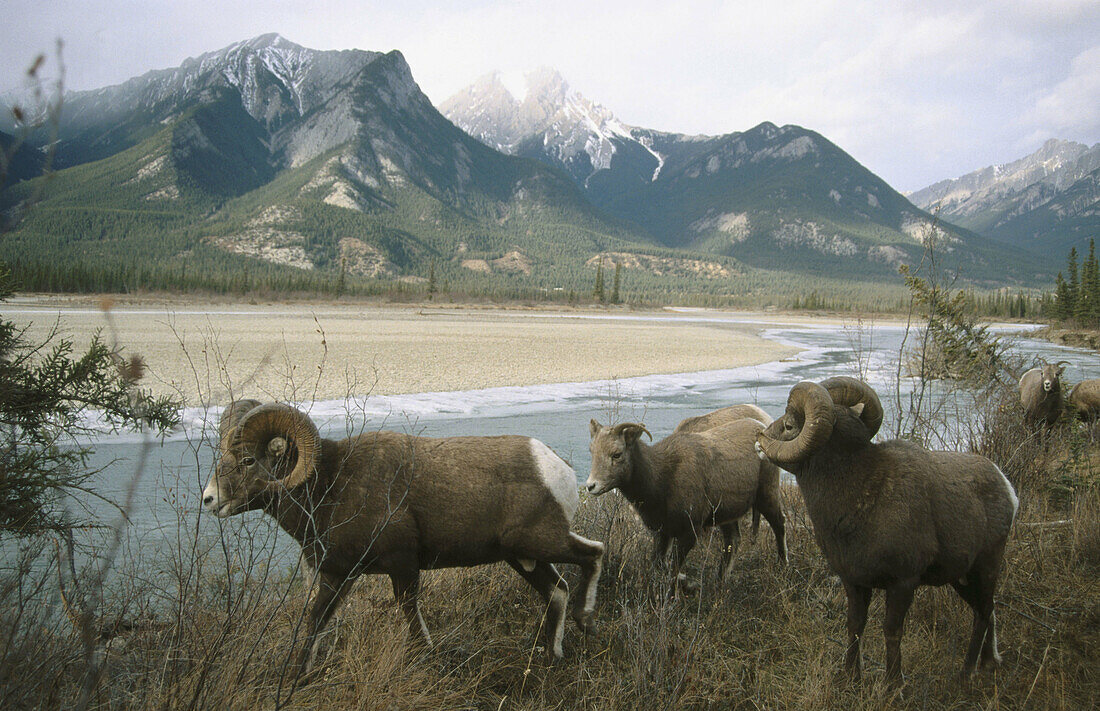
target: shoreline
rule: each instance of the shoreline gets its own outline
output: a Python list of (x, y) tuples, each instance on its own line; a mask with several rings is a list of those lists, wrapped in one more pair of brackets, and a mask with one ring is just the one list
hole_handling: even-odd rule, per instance
[(186, 407), (220, 405), (241, 397), (280, 400), (336, 400), (350, 397), (467, 391), (498, 387), (547, 385), (732, 369), (783, 360), (801, 349), (760, 337), (762, 331), (781, 324), (833, 325), (832, 319), (779, 317), (763, 313), (702, 310), (511, 309), (413, 305), (374, 305), (330, 303), (256, 305), (237, 302), (108, 305), (109, 311), (97, 307), (104, 299), (22, 298), (5, 303), (4, 315), (27, 329), (32, 340), (42, 340), (56, 324), (79, 352), (99, 329), (107, 343), (117, 343), (125, 353), (143, 355), (149, 371), (141, 386), (156, 393), (181, 396)]

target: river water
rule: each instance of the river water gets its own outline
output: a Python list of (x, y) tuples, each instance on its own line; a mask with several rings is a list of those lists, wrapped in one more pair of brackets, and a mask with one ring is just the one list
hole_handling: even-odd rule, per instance
[[(830, 325), (776, 326), (762, 335), (804, 349), (789, 359), (729, 370), (643, 376), (621, 380), (506, 387), (474, 391), (366, 397), (359, 400), (302, 403), (325, 437), (338, 438), (375, 429), (393, 429), (433, 437), (516, 434), (539, 438), (572, 464), (580, 482), (588, 477), (588, 420), (644, 423), (656, 439), (668, 435), (681, 419), (737, 403), (756, 403), (774, 417), (782, 414), (791, 386), (803, 380), (819, 381), (834, 375), (859, 375), (876, 387), (887, 411), (885, 434), (915, 382), (899, 376), (899, 352), (904, 342), (911, 343), (917, 337), (900, 326), (864, 325), (841, 327)], [(286, 566), (298, 547), (264, 514), (252, 511), (224, 522), (200, 511), (199, 494), (211, 472), (220, 409), (186, 409), (183, 428), (158, 440), (134, 433), (98, 436), (89, 464), (100, 471), (92, 485), (108, 502), (130, 502), (122, 529), (128, 560), (148, 560), (177, 554), (183, 543), (233, 548), (224, 543), (233, 528), (243, 526), (262, 534), (260, 545)], [(1100, 354), (1056, 346), (1048, 342), (1013, 335), (1013, 350), (1029, 362), (1036, 358), (1071, 361), (1064, 377), (1070, 383), (1100, 376)], [(106, 525), (120, 521), (118, 507), (90, 498), (75, 505)], [(736, 315), (684, 315), (683, 320), (738, 323)], [(642, 319), (646, 316), (594, 316), (598, 318)], [(101, 538), (96, 550), (106, 549)], [(937, 397), (950, 396), (949, 388)]]
[[(783, 413), (788, 392), (797, 381), (860, 374), (877, 389), (887, 411), (886, 432), (897, 408), (892, 393), (908, 394), (914, 387), (913, 380), (899, 376), (898, 364), (903, 338), (910, 344), (917, 335), (898, 326), (856, 325), (848, 326), (818, 325), (776, 326), (762, 335), (803, 349), (799, 354), (781, 361), (734, 369), (670, 375), (653, 375), (619, 380), (486, 389), (472, 391), (371, 397), (357, 400), (300, 403), (311, 415), (324, 436), (334, 438), (376, 429), (390, 429), (428, 436), (521, 434), (541, 439), (572, 464), (582, 482), (589, 472), (588, 424), (590, 417), (602, 422), (642, 421), (658, 440), (669, 433), (681, 419), (737, 403), (754, 402), (774, 417)], [(185, 410), (183, 430), (156, 441), (134, 433), (98, 437), (90, 464), (102, 470), (94, 484), (105, 497), (119, 503), (132, 493), (128, 533), (143, 546), (173, 545), (181, 529), (193, 531), (216, 530), (219, 522), (208, 515), (199, 516), (199, 493), (211, 471), (218, 410), (207, 411)], [(1071, 361), (1063, 378), (1072, 383), (1087, 377), (1100, 377), (1100, 355), (1015, 335), (1013, 349), (1029, 362), (1036, 357)], [(83, 504), (106, 522), (118, 518), (116, 509), (92, 499)], [(735, 315), (708, 315), (687, 317), (697, 321), (737, 322)]]

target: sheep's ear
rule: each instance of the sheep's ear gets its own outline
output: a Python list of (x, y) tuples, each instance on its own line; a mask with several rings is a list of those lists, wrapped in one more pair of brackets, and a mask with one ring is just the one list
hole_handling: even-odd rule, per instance
[(275, 457), (282, 457), (287, 451), (288, 447), (288, 443), (286, 439), (282, 437), (274, 437), (269, 442), (267, 446), (268, 455)]
[(599, 432), (602, 428), (602, 425), (594, 419), (590, 419), (589, 427), (590, 433), (590, 437), (594, 439)]
[(860, 402), (850, 407), (850, 409), (857, 417), (861, 416), (864, 409), (865, 403)]

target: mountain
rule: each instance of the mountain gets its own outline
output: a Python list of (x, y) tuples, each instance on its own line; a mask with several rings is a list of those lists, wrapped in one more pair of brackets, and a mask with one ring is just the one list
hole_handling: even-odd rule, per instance
[[(45, 198), (4, 246), (4, 259), (62, 261), (115, 263), (120, 259), (179, 264), (198, 255), (221, 273), (259, 263), (291, 274), (345, 271), (356, 276), (424, 278), (437, 262), (442, 277), (457, 283), (476, 277), (504, 282), (514, 274), (546, 287), (590, 279), (585, 263), (600, 251), (645, 248), (647, 237), (595, 210), (568, 177), (535, 161), (503, 154), (470, 137), (439, 114), (419, 89), (401, 52), (314, 51), (273, 35), (266, 35), (185, 61), (179, 68), (151, 72), (116, 86), (67, 96), (56, 162), (65, 168), (52, 176)], [(14, 185), (0, 201), (17, 202), (24, 188)]]
[(537, 159), (563, 169), (583, 188), (599, 172), (608, 170), (614, 157), (621, 162), (626, 154), (636, 153), (652, 164), (646, 172), (647, 178), (657, 175), (662, 158), (647, 147), (647, 140), (635, 138), (630, 128), (621, 123), (609, 110), (573, 91), (558, 72), (544, 67), (525, 75), (527, 90), (520, 100), (507, 89), (499, 72), (489, 74), (441, 104), (440, 110), (465, 131), (500, 151)]
[[(528, 73), (522, 98), (512, 95), (499, 72), (487, 75), (442, 103), (439, 109), (465, 131), (498, 150), (535, 159), (565, 171), (595, 205), (653, 235), (664, 246), (731, 256), (756, 267), (809, 271), (861, 278), (892, 278), (899, 264), (919, 262), (933, 219), (819, 133), (796, 126), (777, 127), (767, 121), (747, 131), (716, 136), (689, 136), (624, 125), (610, 110), (571, 90), (560, 74), (547, 68)], [(978, 280), (1043, 278), (1044, 268), (969, 231), (941, 224), (941, 246), (947, 261)]]
[[(263, 35), (109, 87), (66, 95), (52, 176), (10, 184), (0, 192), (0, 214), (21, 215), (16, 206), (31, 195), (43, 197), (0, 245), (0, 257), (19, 271), (28, 288), (87, 290), (158, 288), (240, 290), (243, 283), (277, 291), (343, 289), (350, 279), (362, 294), (394, 289), (371, 281), (445, 282), (454, 290), (488, 295), (589, 290), (600, 264), (624, 267), (631, 290), (659, 293), (743, 294), (771, 288), (793, 294), (832, 280), (896, 282), (897, 264), (920, 260), (931, 219), (822, 136), (802, 128), (765, 123), (742, 133), (694, 137), (626, 126), (608, 110), (572, 91), (557, 73), (545, 70), (530, 74), (523, 97), (513, 96), (494, 75), (449, 102), (452, 116), (468, 103), (472, 136), (444, 117), (420, 91), (401, 52), (319, 51), (301, 47), (277, 35)], [(1026, 260), (965, 230), (948, 228), (938, 246), (945, 266), (961, 266), (970, 280), (998, 283), (1048, 278), (1041, 260)], [(33, 157), (50, 139), (38, 136), (27, 147)]]
[(110, 156), (143, 140), (195, 104), (204, 104), (227, 92), (236, 94), (239, 107), (268, 132), (275, 132), (297, 121), (333, 98), (351, 78), (380, 57), (381, 53), (356, 50), (321, 52), (301, 47), (275, 34), (268, 34), (184, 61), (179, 67), (149, 72), (116, 86), (66, 95), (60, 130), (59, 166), (67, 166)]
[(1080, 247), (1100, 231), (1100, 195), (1097, 191), (1097, 172), (1100, 168), (1100, 143), (1090, 147), (1080, 143), (1050, 139), (1036, 152), (1010, 163), (990, 166), (954, 179), (941, 181), (915, 192), (909, 196), (914, 203), (926, 209), (938, 212), (945, 219), (1001, 242), (1043, 254), (1053, 251), (1064, 254), (1072, 246)]
[(0, 166), (0, 188), (7, 181), (14, 182), (36, 176), (45, 168), (45, 158), (41, 152), (17, 140), (16, 136), (0, 130), (0, 150), (3, 154), (6, 163)]

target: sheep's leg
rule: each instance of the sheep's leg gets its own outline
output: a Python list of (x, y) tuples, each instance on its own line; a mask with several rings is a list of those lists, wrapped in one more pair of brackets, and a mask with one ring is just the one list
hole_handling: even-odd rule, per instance
[(723, 547), (722, 562), (720, 575), (722, 582), (726, 581), (732, 571), (734, 555), (738, 551), (741, 536), (739, 521), (734, 521), (729, 523), (721, 524), (720, 527), (723, 538)]
[(677, 537), (673, 560), (673, 581), (671, 593), (674, 597), (678, 587), (689, 593), (698, 592), (699, 584), (694, 581), (690, 581), (685, 574), (681, 572), (682, 565), (697, 541), (693, 531)]
[(848, 673), (853, 679), (858, 680), (861, 676), (861, 663), (860, 642), (866, 625), (868, 608), (873, 594), (873, 588), (860, 586), (843, 581), (847, 599), (847, 620), (848, 644), (845, 661), (845, 667)]
[(653, 539), (654, 545), (652, 558), (655, 565), (660, 565), (664, 563), (669, 547), (671, 540), (670, 536), (663, 529), (653, 533)]
[(902, 681), (901, 660), (901, 639), (903, 634), (904, 620), (912, 601), (916, 585), (900, 584), (886, 589), (886, 612), (884, 626), (884, 630), (886, 654), (886, 679), (893, 684), (898, 684)]
[(988, 605), (989, 614), (988, 621), (988, 627), (981, 653), (981, 665), (983, 669), (991, 666), (995, 667), (1000, 666), (1002, 659), (999, 653), (996, 628), (996, 619), (992, 597), (990, 595), (990, 601)]
[(988, 617), (988, 629), (982, 649), (981, 656), (981, 664), (984, 669), (987, 665), (999, 666), (1002, 660), (998, 650), (994, 595), (998, 578), (1003, 564), (1004, 541), (1002, 541), (998, 549), (990, 554), (980, 572), (979, 577), (981, 584), (981, 594), (979, 602), (980, 611)]
[(752, 511), (752, 535), (754, 542), (758, 534), (761, 516), (761, 509), (756, 505), (754, 505)]
[(777, 496), (767, 493), (758, 498), (756, 505), (773, 531), (776, 541), (778, 561), (782, 564), (786, 564), (788, 560), (785, 538), (785, 522), (781, 504)]
[(575, 602), (573, 614), (574, 620), (583, 633), (595, 633), (596, 627), (593, 618), (597, 595), (598, 580), (601, 573), (604, 548), (603, 544), (586, 539), (574, 533), (570, 532), (571, 541), (576, 552), (581, 558), (577, 564), (580, 568), (584, 582), (582, 591)]
[(555, 658), (563, 658), (562, 643), (566, 605), (568, 597), (568, 586), (555, 567), (551, 564), (540, 561), (535, 561), (535, 567), (529, 571), (516, 559), (507, 559), (507, 563), (536, 590), (547, 606), (544, 616), (546, 623), (544, 630), (550, 642), (550, 651)]
[(535, 535), (531, 530), (523, 530), (518, 537), (505, 539), (502, 544), (518, 558), (524, 558), (551, 563), (573, 564), (580, 566), (585, 577), (585, 587), (584, 592), (578, 603), (583, 600), (583, 606), (579, 612), (574, 611), (574, 617), (584, 630), (590, 625), (588, 619), (593, 611), (596, 599), (596, 587), (602, 567), (602, 559), (605, 548), (603, 543), (587, 539), (567, 530), (564, 536), (557, 534)]
[(352, 586), (355, 576), (343, 576), (318, 571), (313, 577), (311, 588), (311, 598), (306, 626), (307, 631), (293, 669), (295, 678), (300, 678), (309, 672), (316, 655), (320, 640), (319, 635)]
[(432, 647), (432, 641), (430, 635), (421, 615), (418, 602), (419, 590), (419, 570), (415, 568), (410, 568), (399, 572), (391, 572), (390, 576), (395, 598), (400, 607), (408, 625), (410, 639), (421, 643), (427, 647)]
[(988, 665), (999, 665), (1001, 660), (997, 647), (996, 622), (994, 608), (993, 591), (995, 587), (995, 577), (976, 570), (969, 575), (965, 583), (957, 583), (952, 585), (973, 610), (974, 618), (971, 640), (964, 661), (963, 675), (968, 676), (972, 673), (980, 655), (982, 668)]

